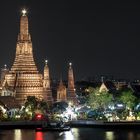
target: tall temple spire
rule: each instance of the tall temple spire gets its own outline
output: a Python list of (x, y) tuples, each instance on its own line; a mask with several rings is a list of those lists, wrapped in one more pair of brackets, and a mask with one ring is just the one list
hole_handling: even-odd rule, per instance
[(73, 103), (74, 104), (78, 103), (77, 102), (75, 91), (74, 80), (74, 76), (73, 72), (72, 63), (69, 63), (68, 76), (68, 101)]
[(23, 41), (30, 41), (31, 39), (30, 38), (28, 26), (28, 18), (26, 14), (27, 12), (24, 8), (22, 11), (22, 15), (20, 19), (20, 32), (18, 38), (18, 40)]
[[(28, 18), (26, 12), (26, 10), (22, 10), (22, 14), (20, 20), (20, 31), (18, 35), (18, 38), (16, 48), (16, 54), (15, 58), (14, 63), (10, 71), (5, 76), (4, 82), (2, 83), (7, 83), (7, 84), (10, 88), (10, 89), (15, 91), (15, 97), (19, 104), (23, 105), (27, 98), (27, 96), (34, 96), (40, 99), (45, 99), (43, 100), (50, 101), (52, 98), (50, 88), (50, 83), (46, 83), (46, 87), (49, 87), (49, 89), (45, 89), (43, 86), (43, 77), (42, 74), (39, 73), (35, 64), (33, 56), (32, 43), (28, 27)], [(46, 64), (46, 69), (44, 77), (45, 77), (44, 80), (46, 80), (47, 81), (47, 77), (49, 80), (49, 77), (47, 75), (48, 71), (49, 72)]]
[(31, 39), (28, 28), (28, 18), (26, 13), (27, 13), (25, 9), (24, 10), (23, 8), (22, 13), (20, 20), (20, 31), (18, 37), (17, 45), (16, 50), (16, 57), (13, 65), (11, 69), (11, 71), (16, 71), (21, 73), (29, 71), (30, 72), (34, 73), (38, 73), (37, 68), (34, 61), (33, 55), (33, 51)]
[(52, 93), (50, 85), (50, 76), (49, 71), (48, 60), (45, 60), (44, 72), (43, 79), (43, 86), (46, 97), (45, 97), (50, 105), (51, 103), (52, 105), (53, 100), (52, 97)]
[(45, 60), (44, 72), (44, 76), (43, 87), (47, 89), (50, 89), (50, 78), (49, 73), (48, 60)]
[(28, 36), (28, 18), (26, 14), (27, 12), (24, 8), (22, 11), (22, 15), (20, 21), (20, 34), (25, 34), (23, 35), (27, 34)]
[(68, 89), (74, 89), (74, 77), (73, 72), (72, 63), (69, 63), (68, 77)]

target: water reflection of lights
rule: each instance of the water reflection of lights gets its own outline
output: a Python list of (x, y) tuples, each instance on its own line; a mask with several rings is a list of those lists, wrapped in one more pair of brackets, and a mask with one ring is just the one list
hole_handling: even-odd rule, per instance
[(73, 129), (70, 130), (72, 131), (66, 131), (64, 135), (65, 135), (64, 138), (64, 140), (79, 140), (79, 130), (77, 128), (73, 128)]
[(107, 132), (106, 133), (106, 139), (109, 140), (114, 140), (114, 133), (110, 131), (109, 131)]
[(22, 140), (21, 131), (20, 129), (15, 129), (14, 134), (14, 140)]
[(43, 140), (43, 133), (41, 132), (36, 132), (35, 140)]
[(64, 140), (74, 140), (74, 137), (71, 131), (67, 131), (69, 132), (65, 132), (65, 135)]

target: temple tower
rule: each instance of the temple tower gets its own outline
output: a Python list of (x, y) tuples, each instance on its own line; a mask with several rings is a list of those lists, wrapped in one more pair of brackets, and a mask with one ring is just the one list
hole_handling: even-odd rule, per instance
[(46, 98), (49, 104), (52, 104), (53, 101), (52, 97), (52, 93), (50, 85), (50, 78), (49, 69), (48, 62), (49, 61), (45, 60), (44, 72), (43, 79), (43, 88), (46, 95)]
[(66, 88), (66, 87), (63, 83), (62, 79), (61, 78), (59, 85), (57, 89), (57, 101), (67, 101)]
[(16, 48), (16, 54), (13, 66), (12, 67), (8, 74), (5, 75), (5, 82), (3, 83), (7, 83), (10, 88), (12, 88), (13, 91), (15, 91), (15, 96), (17, 100), (21, 105), (24, 104), (25, 100), (26, 100), (27, 96), (35, 96), (38, 98), (42, 99), (46, 99), (47, 95), (47, 94), (43, 89), (43, 78), (41, 73), (40, 75), (35, 64), (33, 56), (33, 51), (31, 37), (28, 28), (28, 18), (26, 14), (26, 10), (22, 10), (22, 14), (20, 20), (20, 34), (19, 32)]
[(67, 96), (68, 102), (71, 102), (72, 104), (76, 104), (77, 102), (75, 91), (74, 80), (74, 76), (73, 72), (72, 63), (69, 63), (68, 76), (68, 95)]
[(6, 63), (4, 66), (5, 67), (1, 69), (1, 80), (0, 80), (2, 84), (5, 78), (5, 75), (9, 72), (9, 68), (8, 70)]
[(20, 19), (20, 34), (19, 32), (16, 48), (16, 55), (14, 63), (11, 69), (11, 72), (24, 73), (38, 73), (37, 68), (34, 61), (33, 54), (32, 46), (31, 37), (28, 30), (28, 18), (26, 14), (26, 12), (24, 9), (22, 12), (22, 15)]

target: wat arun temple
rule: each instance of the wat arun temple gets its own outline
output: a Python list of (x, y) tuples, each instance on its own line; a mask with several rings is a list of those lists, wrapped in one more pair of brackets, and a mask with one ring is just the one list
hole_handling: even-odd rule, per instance
[[(0, 97), (5, 96), (8, 98), (10, 96), (14, 97), (18, 103), (18, 104), (23, 105), (25, 102), (28, 96), (34, 96), (40, 99), (42, 99), (46, 101), (51, 105), (54, 101), (50, 84), (50, 80), (49, 69), (47, 61), (45, 61), (44, 72), (43, 74), (39, 73), (39, 72), (35, 63), (33, 55), (33, 49), (31, 37), (28, 27), (28, 19), (27, 15), (26, 10), (22, 10), (22, 14), (20, 20), (20, 32), (19, 32), (16, 46), (16, 50), (15, 59), (13, 64), (10, 70), (8, 70), (6, 66), (2, 69), (1, 75), (0, 88)], [(64, 101), (69, 101), (76, 102), (76, 96), (74, 88), (74, 79), (72, 65), (70, 62), (68, 72), (68, 84), (67, 93), (63, 93), (63, 96), (56, 96), (58, 97), (62, 97), (57, 100), (61, 101), (61, 99), (61, 98), (66, 100)], [(61, 92), (58, 93), (61, 94)]]

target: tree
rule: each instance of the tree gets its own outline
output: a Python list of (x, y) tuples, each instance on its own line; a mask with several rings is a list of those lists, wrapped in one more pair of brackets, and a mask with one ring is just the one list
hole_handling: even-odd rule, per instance
[(99, 92), (99, 88), (93, 89), (94, 88), (89, 88), (89, 95), (88, 104), (91, 108), (96, 109), (106, 109), (109, 103), (111, 103), (113, 96), (107, 92)]
[(136, 98), (133, 94), (134, 93), (130, 90), (126, 90), (128, 91), (124, 91), (122, 92), (120, 98), (119, 96), (119, 100), (125, 104), (127, 108), (128, 109), (132, 109), (134, 107)]
[(47, 102), (46, 102), (43, 100), (41, 100), (37, 98), (34, 96), (29, 96), (28, 95), (27, 100), (25, 104), (25, 108), (26, 107), (30, 106), (32, 112), (33, 111), (37, 109), (43, 110), (47, 110), (48, 109), (48, 105)]
[(3, 118), (3, 112), (0, 106), (0, 120), (4, 119)]
[(28, 95), (27, 100), (25, 103), (25, 108), (28, 108), (26, 107), (31, 108), (29, 109), (33, 112), (37, 107), (37, 98), (34, 96), (29, 96)]
[(23, 114), (23, 116), (28, 119), (28, 118), (31, 119), (36, 115), (34, 114), (42, 114), (46, 115), (46, 111), (48, 110), (48, 105), (46, 101), (45, 103), (45, 101), (41, 99), (41, 100), (37, 98), (34, 96), (29, 96), (28, 95), (27, 100), (25, 103), (25, 107), (23, 111), (24, 116)]

